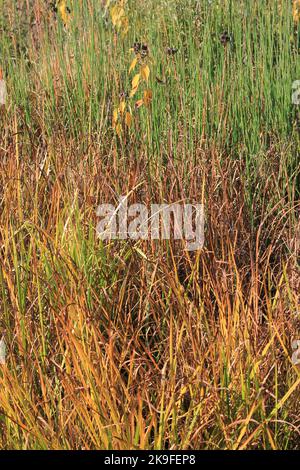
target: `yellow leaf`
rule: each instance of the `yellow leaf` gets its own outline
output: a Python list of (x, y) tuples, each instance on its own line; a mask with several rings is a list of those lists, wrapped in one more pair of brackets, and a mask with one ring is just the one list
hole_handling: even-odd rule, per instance
[(131, 73), (131, 71), (133, 71), (136, 66), (138, 58), (137, 60), (137, 57), (135, 57), (132, 62), (129, 69), (129, 73)]
[(126, 112), (125, 121), (126, 126), (129, 128), (131, 127), (132, 121), (132, 117), (130, 113), (128, 112)]
[(137, 109), (141, 107), (144, 103), (144, 101), (142, 100), (138, 100), (135, 104), (135, 108)]
[(299, 23), (300, 21), (300, 0), (294, 0), (293, 7), (293, 18), (295, 23)]
[(125, 13), (124, 9), (118, 5), (115, 5), (111, 10), (111, 17), (113, 25), (118, 27), (119, 28), (121, 26), (122, 22), (122, 17), (124, 17)]
[(114, 109), (113, 114), (113, 121), (112, 119), (113, 123), (113, 126), (114, 128), (118, 120), (118, 109), (116, 109), (118, 108)]
[(148, 83), (149, 78), (150, 74), (150, 70), (148, 65), (144, 65), (141, 69), (141, 74), (143, 79)]
[(125, 14), (125, 12), (123, 8), (121, 7), (119, 10), (119, 18), (122, 18)]
[(137, 88), (133, 89), (132, 89), (129, 95), (130, 99), (131, 98), (136, 94), (137, 90)]
[(138, 89), (140, 78), (140, 73), (139, 73), (135, 75), (132, 81), (132, 89), (130, 93), (130, 97), (133, 97), (137, 91)]
[(151, 90), (149, 89), (148, 89), (144, 91), (144, 96), (143, 101), (145, 105), (145, 106), (149, 106), (151, 104), (153, 95)]
[(70, 16), (67, 10), (67, 6), (65, 0), (61, 0), (58, 6), (58, 8), (60, 12), (62, 20), (66, 26), (68, 24), (70, 17)]
[(140, 73), (139, 73), (135, 75), (132, 81), (132, 89), (134, 89), (138, 87), (140, 79)]
[(124, 101), (123, 100), (120, 104), (119, 109), (121, 114), (123, 115), (124, 112), (126, 107), (126, 102)]
[(119, 14), (119, 7), (120, 6), (116, 5), (111, 8), (111, 19), (114, 26), (115, 26), (118, 20)]

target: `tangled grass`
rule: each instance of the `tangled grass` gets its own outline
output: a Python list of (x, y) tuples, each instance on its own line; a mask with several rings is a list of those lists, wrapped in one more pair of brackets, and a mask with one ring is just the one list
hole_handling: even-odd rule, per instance
[[(300, 29), (291, 0), (265, 1), (127, 0), (122, 13), (96, 0), (54, 3), (38, 0), (2, 1), (0, 64), (8, 91), (7, 104), (0, 109), (0, 333), (7, 346), (6, 362), (0, 366), (0, 444), (2, 449), (300, 449), (299, 394), (300, 370), (293, 360), (292, 340), (299, 339), (299, 108), (292, 103), (292, 83), (300, 77)], [(206, 216), (205, 248), (189, 254), (180, 241), (117, 241), (105, 243), (97, 239), (95, 209), (102, 202), (114, 202), (119, 194), (129, 194), (132, 202), (204, 201)], [(136, 67), (148, 64), (133, 95), (132, 75), (129, 71), (137, 46), (133, 43), (147, 46), (147, 54)], [(123, 101), (131, 118), (121, 122)], [(117, 108), (119, 128), (112, 120)]]

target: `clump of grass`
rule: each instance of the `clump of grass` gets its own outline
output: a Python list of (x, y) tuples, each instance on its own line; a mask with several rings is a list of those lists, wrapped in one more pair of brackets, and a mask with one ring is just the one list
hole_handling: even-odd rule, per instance
[[(292, 341), (299, 338), (299, 159), (299, 109), (292, 104), (292, 83), (299, 78), (299, 29), (293, 18), (291, 1), (221, 1), (127, 2), (128, 33), (113, 25), (110, 13), (100, 1), (69, 2), (68, 22), (44, 2), (4, 2), (3, 33), (0, 40), (0, 61), (8, 91), (7, 105), (1, 109), (0, 182), (0, 336), (5, 338), (6, 356), (0, 367), (0, 447), (8, 449), (299, 449), (299, 370), (292, 360)], [(132, 201), (148, 203), (204, 200), (206, 215), (206, 238), (204, 250), (189, 254), (178, 241), (101, 242), (97, 238), (95, 208), (102, 202), (113, 202), (116, 195), (130, 193)], [(133, 54), (129, 49), (136, 43), (146, 44), (152, 102), (133, 111), (132, 125), (120, 137), (112, 125), (113, 110), (122, 93), (131, 92), (133, 76), (128, 73)]]

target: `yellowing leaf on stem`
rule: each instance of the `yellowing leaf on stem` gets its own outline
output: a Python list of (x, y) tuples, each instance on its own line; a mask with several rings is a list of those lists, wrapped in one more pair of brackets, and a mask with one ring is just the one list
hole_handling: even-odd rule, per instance
[(143, 101), (145, 105), (145, 106), (149, 106), (151, 104), (153, 95), (152, 91), (149, 89), (148, 89), (144, 91), (144, 94)]
[(130, 95), (130, 97), (133, 97), (137, 91), (138, 89), (140, 78), (140, 73), (139, 73), (135, 75), (132, 81), (132, 89)]
[(143, 67), (142, 65), (141, 72), (142, 78), (148, 83), (149, 78), (150, 74), (150, 70), (148, 65), (144, 65)]
[(70, 19), (70, 15), (68, 12), (67, 6), (65, 0), (61, 0), (58, 5), (58, 8), (63, 22), (66, 26), (68, 24)]
[(113, 126), (114, 128), (118, 120), (118, 108), (117, 108), (116, 109), (115, 108), (113, 112), (113, 116), (112, 123), (113, 121)]
[(128, 31), (129, 24), (128, 19), (128, 17), (126, 16), (124, 8), (123, 9), (124, 2), (118, 2), (120, 3), (112, 7), (110, 12), (113, 25), (114, 26), (119, 30), (122, 29), (122, 34), (124, 37)]
[(125, 121), (126, 126), (129, 128), (131, 127), (132, 123), (132, 115), (128, 112), (126, 112)]
[(123, 115), (126, 107), (126, 103), (127, 102), (123, 101), (120, 103), (119, 110), (122, 115)]
[(299, 23), (300, 21), (300, 0), (294, 0), (293, 5), (293, 18), (295, 23)]
[(138, 60), (137, 57), (135, 57), (132, 62), (129, 68), (129, 73), (131, 73), (134, 69), (136, 66)]
[(121, 18), (124, 14), (124, 9), (119, 6), (120, 5), (116, 5), (111, 8), (111, 19), (114, 26), (117, 26), (117, 24)]
[(139, 100), (135, 103), (135, 108), (137, 109), (141, 107), (144, 103), (145, 102), (141, 99)]
[(139, 73), (135, 75), (132, 81), (132, 89), (137, 88), (139, 84), (140, 78), (140, 73)]

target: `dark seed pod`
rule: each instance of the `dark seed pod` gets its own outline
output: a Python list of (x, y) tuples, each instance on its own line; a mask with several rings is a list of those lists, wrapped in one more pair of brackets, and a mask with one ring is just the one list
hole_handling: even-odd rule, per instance
[(225, 31), (221, 34), (220, 39), (221, 44), (224, 46), (224, 47), (233, 40), (232, 39), (232, 38), (230, 34), (226, 31)]
[(140, 55), (142, 56), (140, 57), (146, 57), (148, 55), (149, 51), (147, 44), (143, 44), (139, 42), (135, 42), (133, 46), (133, 47), (135, 54)]
[(127, 91), (123, 91), (119, 94), (119, 98), (122, 99), (128, 99), (129, 97), (129, 93)]
[(51, 2), (49, 6), (50, 6), (50, 8), (53, 13), (57, 13), (58, 9), (57, 11), (57, 7), (56, 2)]
[(173, 56), (178, 52), (178, 48), (168, 47), (167, 50), (167, 55), (172, 56)]

